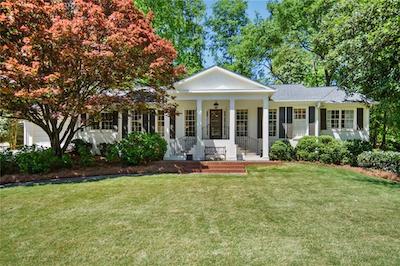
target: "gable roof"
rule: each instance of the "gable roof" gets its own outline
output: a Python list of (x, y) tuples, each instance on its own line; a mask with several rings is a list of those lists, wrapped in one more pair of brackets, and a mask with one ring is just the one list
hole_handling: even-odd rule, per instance
[(329, 103), (340, 103), (363, 102), (371, 102), (362, 95), (358, 93), (347, 94), (346, 91), (336, 86), (316, 87), (306, 87), (300, 84), (284, 84), (282, 85), (270, 85), (277, 90), (272, 97), (272, 100), (277, 101), (319, 101)]
[(181, 91), (202, 92), (225, 92), (229, 91), (238, 92), (238, 91), (243, 92), (253, 92), (257, 91), (262, 92), (272, 92), (276, 91), (273, 88), (252, 80), (239, 74), (218, 66), (212, 66), (175, 83), (174, 87)]

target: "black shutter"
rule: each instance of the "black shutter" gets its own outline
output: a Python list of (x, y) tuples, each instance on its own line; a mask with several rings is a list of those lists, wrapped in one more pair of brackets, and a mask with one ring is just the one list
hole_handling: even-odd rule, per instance
[(315, 108), (314, 106), (310, 106), (309, 109), (309, 123), (314, 123), (315, 121)]
[(259, 107), (257, 110), (257, 138), (262, 138), (263, 122), (263, 108)]
[(149, 132), (148, 121), (148, 112), (143, 112), (142, 115), (142, 120), (144, 132)]
[(288, 124), (291, 124), (292, 122), (293, 108), (291, 107), (287, 107), (287, 111), (286, 116), (287, 114), (287, 120), (286, 120)]
[(341, 116), (340, 122), (341, 120), (341, 128), (344, 128), (345, 127), (344, 123), (345, 125), (345, 111), (343, 110), (342, 109), (341, 114), (340, 118)]
[(285, 120), (285, 107), (279, 107), (279, 138), (285, 138), (285, 130), (284, 126)]
[(150, 110), (149, 118), (150, 120), (150, 133), (155, 133), (155, 110)]
[(175, 115), (171, 115), (173, 116), (170, 116), (170, 139), (175, 139), (176, 137), (175, 129), (176, 125), (176, 120)]
[(357, 108), (357, 127), (359, 130), (363, 130), (364, 129), (363, 120), (364, 117), (363, 112), (364, 109), (362, 108)]
[(326, 118), (326, 110), (325, 108), (321, 108), (320, 111), (320, 128), (321, 130), (325, 130), (327, 129)]
[(86, 125), (87, 127), (87, 115), (88, 114), (85, 113), (81, 114), (81, 126), (83, 126), (81, 129), (82, 132), (83, 130), (83, 129)]
[(113, 126), (114, 130), (118, 131), (118, 111), (114, 111), (113, 114)]
[(123, 138), (127, 136), (128, 132), (128, 111), (126, 110), (125, 109), (122, 113), (122, 136)]

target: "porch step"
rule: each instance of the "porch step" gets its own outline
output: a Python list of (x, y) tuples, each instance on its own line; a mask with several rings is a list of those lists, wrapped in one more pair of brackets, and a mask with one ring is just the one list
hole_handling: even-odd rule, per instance
[(246, 173), (246, 169), (245, 167), (246, 165), (242, 162), (198, 162), (192, 161), (194, 162), (182, 162), (182, 168), (183, 172), (190, 173)]

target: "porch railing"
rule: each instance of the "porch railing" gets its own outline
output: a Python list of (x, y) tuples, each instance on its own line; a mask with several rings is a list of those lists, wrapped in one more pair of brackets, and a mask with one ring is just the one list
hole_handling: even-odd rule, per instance
[(183, 155), (184, 153), (188, 153), (196, 143), (197, 141), (196, 137), (194, 136), (189, 137), (185, 136), (186, 137), (177, 138), (179, 139), (170, 140), (169, 144), (171, 153), (173, 155)]
[[(202, 139), (207, 140), (211, 139), (210, 132), (210, 127), (209, 125), (202, 127)], [(229, 126), (224, 126), (222, 130), (222, 136), (219, 138), (212, 138), (215, 139), (229, 139)]]
[(253, 138), (249, 136), (236, 136), (235, 140), (235, 144), (239, 146), (240, 148), (244, 150), (245, 154), (249, 153), (247, 152), (252, 152), (258, 154), (256, 155), (260, 155), (261, 154), (261, 150), (260, 139)]

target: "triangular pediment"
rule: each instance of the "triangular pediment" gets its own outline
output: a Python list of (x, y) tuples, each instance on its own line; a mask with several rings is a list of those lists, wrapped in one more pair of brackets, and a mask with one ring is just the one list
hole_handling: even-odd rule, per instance
[(208, 92), (212, 93), (215, 92), (219, 92), (258, 91), (273, 92), (274, 89), (257, 82), (238, 74), (223, 68), (216, 66), (214, 66), (193, 75), (187, 78), (177, 82), (174, 85), (177, 90), (183, 92)]

